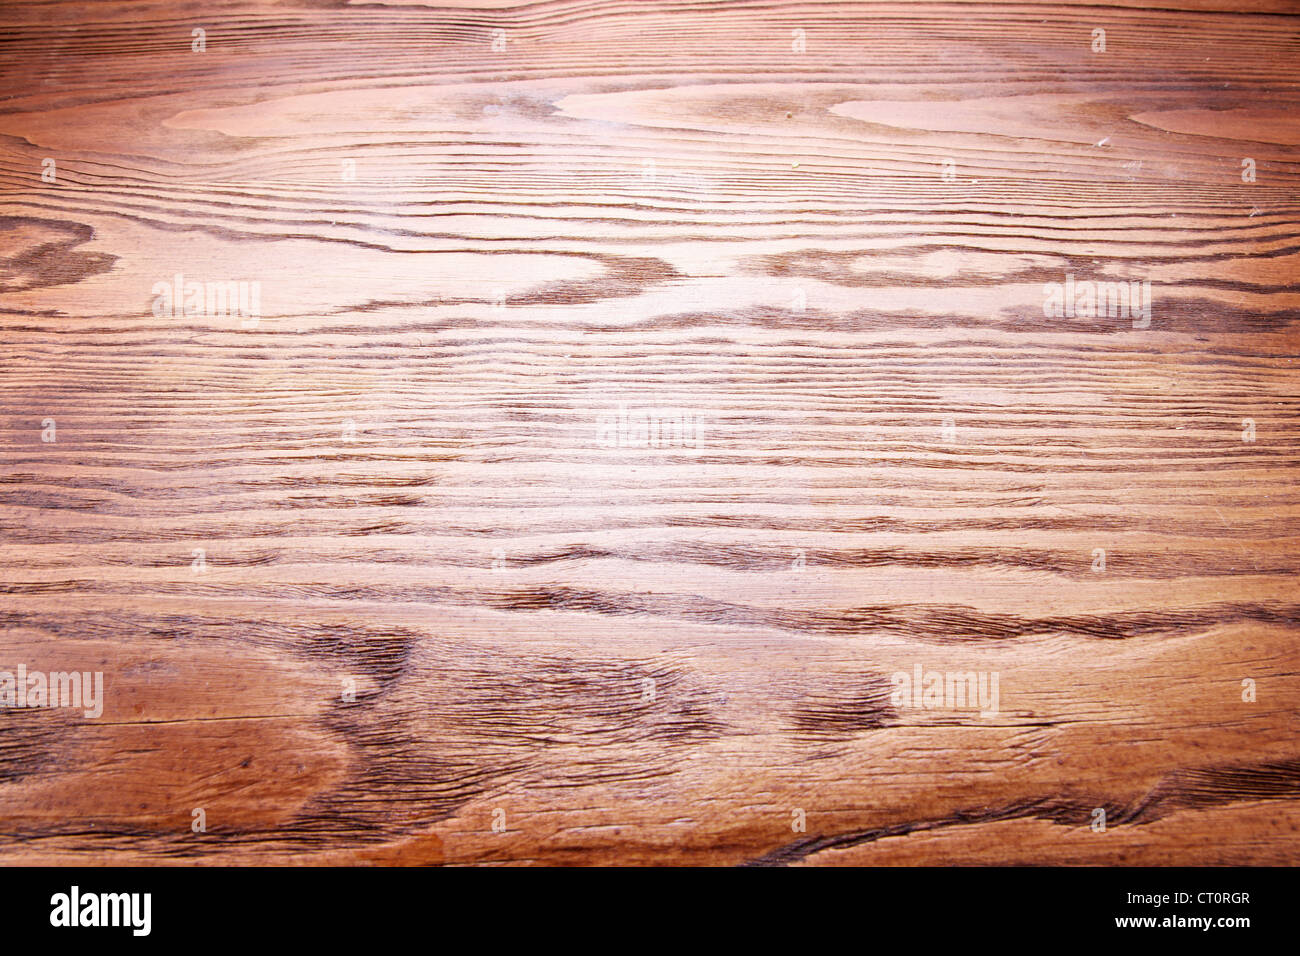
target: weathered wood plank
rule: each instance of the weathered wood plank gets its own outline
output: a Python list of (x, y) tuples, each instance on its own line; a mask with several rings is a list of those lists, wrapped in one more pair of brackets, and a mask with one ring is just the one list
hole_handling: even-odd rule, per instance
[[(1300, 25), (1291, 2), (963, 3), (287, 3), (17, 4), (0, 16), (0, 670), (103, 673), (102, 714), (69, 707), (0, 709), (0, 861), (11, 863), (1295, 863), (1300, 852), (1297, 631), (1300, 291)], [(1149, 284), (1149, 314), (1045, 314), (1088, 282)], [(895, 678), (974, 674), (985, 705), (943, 695), (934, 707)]]

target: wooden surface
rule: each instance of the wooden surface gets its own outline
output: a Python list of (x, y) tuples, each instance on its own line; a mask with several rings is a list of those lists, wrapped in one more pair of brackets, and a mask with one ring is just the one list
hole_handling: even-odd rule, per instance
[[(1300, 293), (1300, 19), (1294, 2), (957, 3), (299, 3), (24, 3), (0, 10), (0, 667), (104, 672), (103, 716), (62, 708), (0, 710), (0, 863), (544, 863), (548, 864), (1293, 863), (1300, 859), (1299, 636)], [(1044, 315), (1045, 285), (1066, 279), (1151, 282), (1152, 321)], [(198, 282), (260, 282), (261, 317), (154, 314), (155, 286), (179, 273)], [(922, 670), (998, 675), (997, 714), (897, 699), (892, 675)], [(656, 447), (608, 446), (619, 407), (699, 426)]]

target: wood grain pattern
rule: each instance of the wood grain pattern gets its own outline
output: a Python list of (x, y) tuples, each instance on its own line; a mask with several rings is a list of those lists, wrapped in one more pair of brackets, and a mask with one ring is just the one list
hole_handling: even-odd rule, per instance
[[(0, 668), (104, 673), (103, 715), (65, 708), (0, 709), (0, 863), (644, 864), (1295, 863), (1300, 857), (1300, 596), (1300, 371), (1300, 12), (1290, 0), (1155, 3), (475, 2), (56, 3), (0, 10)], [(1151, 282), (1150, 327), (1123, 317), (1045, 316), (1046, 286), (1075, 280)], [(893, 676), (923, 671), (998, 675), (998, 712), (914, 705)], [(156, 310), (159, 282), (259, 283), (261, 315)], [(619, 414), (665, 422), (654, 445), (618, 429)]]

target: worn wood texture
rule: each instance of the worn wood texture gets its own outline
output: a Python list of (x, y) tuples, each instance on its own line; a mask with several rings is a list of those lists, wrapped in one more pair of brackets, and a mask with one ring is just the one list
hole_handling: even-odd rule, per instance
[[(104, 672), (103, 712), (13, 706), (0, 712), (0, 863), (1294, 863), (1300, 856), (1299, 372), (1300, 22), (1294, 2), (956, 3), (282, 2), (32, 3), (0, 9), (0, 669)], [(1150, 281), (1150, 322), (1045, 314), (1048, 284), (1075, 281)], [(904, 695), (894, 677), (916, 670), (997, 677), (997, 713)], [(178, 272), (188, 281), (260, 283), (259, 313), (155, 308)], [(657, 448), (609, 425), (621, 411), (672, 420)]]

